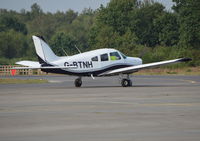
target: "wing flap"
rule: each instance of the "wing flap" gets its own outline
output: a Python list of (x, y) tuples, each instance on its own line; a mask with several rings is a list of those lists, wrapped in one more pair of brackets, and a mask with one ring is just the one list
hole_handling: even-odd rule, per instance
[(136, 72), (141, 69), (150, 68), (159, 66), (164, 65), (171, 64), (179, 62), (184, 62), (191, 61), (191, 59), (189, 58), (180, 58), (178, 59), (170, 60), (166, 61), (156, 62), (155, 63), (143, 64), (141, 65), (128, 67), (114, 70), (110, 71), (100, 74), (100, 76), (113, 75), (119, 74), (122, 73), (131, 73)]

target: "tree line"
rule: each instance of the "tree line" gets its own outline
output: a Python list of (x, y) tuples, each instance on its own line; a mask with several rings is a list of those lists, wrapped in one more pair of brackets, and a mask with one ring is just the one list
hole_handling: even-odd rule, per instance
[(193, 59), (193, 61), (189, 63), (189, 66), (200, 66), (200, 0), (173, 0), (174, 4), (171, 10), (166, 10), (162, 4), (151, 0), (111, 0), (106, 6), (101, 5), (98, 9), (94, 10), (89, 8), (84, 10), (80, 13), (74, 11), (70, 9), (65, 12), (58, 11), (54, 13), (49, 12), (45, 13), (37, 3), (33, 4), (30, 11), (27, 11), (23, 9), (19, 12), (13, 11), (9, 11), (5, 9), (0, 9), (0, 64), (12, 64), (16, 61), (27, 59), (37, 60), (31, 36), (34, 35), (42, 35), (58, 56), (62, 56), (66, 54), (71, 55), (78, 53), (75, 47), (76, 45), (82, 52), (94, 49), (103, 48), (115, 48), (130, 56), (138, 56), (142, 58), (145, 63), (181, 57), (189, 57)]

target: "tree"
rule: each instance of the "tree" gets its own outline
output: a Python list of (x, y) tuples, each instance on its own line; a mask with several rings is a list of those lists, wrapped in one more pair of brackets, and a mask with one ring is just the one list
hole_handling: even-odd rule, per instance
[(71, 55), (77, 53), (76, 48), (75, 50), (75, 46), (77, 42), (75, 38), (70, 34), (68, 34), (64, 32), (58, 32), (60, 33), (56, 33), (52, 38), (50, 42), (50, 44), (53, 50), (56, 54), (60, 56), (64, 56), (66, 55), (65, 52), (67, 52), (67, 54)]
[(95, 14), (91, 9), (84, 9), (82, 13), (80, 13), (80, 15), (74, 20), (70, 26), (70, 29), (66, 30), (69, 32), (77, 39), (77, 44), (78, 42), (77, 46), (83, 51), (89, 50), (89, 48), (90, 50), (88, 41), (89, 39), (89, 31), (90, 31), (92, 26), (94, 22), (94, 18)]
[(11, 59), (14, 58), (22, 57), (26, 55), (27, 47), (28, 49), (28, 44), (27, 44), (25, 35), (24, 35), (21, 33), (17, 32), (13, 30), (10, 30), (6, 32), (0, 32), (0, 56), (3, 57)]
[(70, 24), (77, 18), (78, 14), (79, 13), (72, 11), (74, 10), (69, 9), (71, 10), (68, 10), (65, 14), (65, 18), (66, 16), (65, 21), (66, 22), (69, 24)]
[(175, 1), (175, 5), (173, 7), (174, 11), (178, 14), (178, 17), (180, 25), (180, 42), (179, 42), (181, 46), (185, 46), (189, 47), (196, 48), (200, 49), (200, 1), (198, 0), (173, 0), (174, 3)]
[(133, 34), (133, 40), (136, 37), (134, 33), (131, 33), (130, 28), (130, 23), (132, 11), (136, 9), (138, 5), (137, 0), (111, 0), (109, 4), (105, 7), (101, 6), (98, 11), (97, 16), (95, 22), (90, 31), (89, 37), (89, 43), (92, 48), (113, 48), (122, 49), (122, 45), (124, 48), (123, 50), (128, 47), (129, 45), (126, 47), (124, 46), (123, 45), (121, 41), (128, 35), (132, 36)]
[(121, 35), (123, 35), (126, 31), (130, 24), (130, 17), (131, 11), (135, 9), (137, 6), (137, 0), (111, 0), (107, 7), (105, 8), (102, 6), (100, 7), (99, 12), (97, 18), (97, 20), (98, 24), (103, 25), (107, 25), (112, 27), (114, 31), (118, 32)]
[(30, 13), (32, 18), (34, 18), (41, 15), (42, 13), (43, 15), (43, 12), (39, 5), (36, 3), (34, 3), (31, 7), (31, 13)]
[(28, 30), (30, 34), (35, 34), (43, 36), (48, 40), (50, 40), (51, 37), (54, 33), (56, 29), (59, 25), (59, 24), (56, 20), (52, 14), (43, 14), (43, 15), (36, 17), (31, 21), (27, 23)]
[(157, 31), (159, 35), (158, 38), (159, 38), (158, 40), (160, 45), (167, 46), (173, 46), (178, 44), (179, 40), (179, 35), (180, 37), (179, 30), (179, 24), (177, 19), (177, 15), (173, 13), (168, 13), (168, 12), (164, 14), (158, 18), (154, 21), (154, 26)]
[(12, 29), (18, 32), (20, 32), (24, 34), (28, 34), (27, 33), (26, 25), (18, 20), (15, 16), (8, 13), (4, 14), (1, 14), (0, 19), (0, 32), (5, 31)]
[[(119, 36), (123, 36), (128, 32), (126, 31), (130, 31), (134, 37), (137, 37), (137, 43), (148, 46), (153, 47), (154, 47), (159, 44), (159, 32), (155, 26), (154, 23), (157, 19), (165, 13), (163, 4), (155, 3), (151, 1), (140, 2), (136, 0), (111, 0), (107, 7), (105, 7), (101, 6), (97, 15), (95, 25), (92, 30), (91, 33), (90, 38), (91, 36), (90, 43), (91, 45), (96, 48), (100, 40), (98, 34), (100, 34), (104, 33), (104, 27), (108, 28), (110, 32), (109, 34), (104, 34), (105, 37), (102, 36), (102, 39), (105, 39), (107, 37), (111, 40), (116, 40), (114, 39), (109, 37), (112, 33), (119, 34)], [(116, 47), (119, 45), (115, 45)]]
[(146, 1), (145, 3), (141, 3), (138, 9), (134, 10), (132, 13), (131, 17), (132, 17), (130, 22), (131, 24), (131, 26), (130, 27), (133, 33), (134, 31), (139, 40), (139, 43), (146, 46), (150, 47), (154, 47), (159, 44), (159, 33), (160, 31), (154, 26), (154, 22), (161, 16), (165, 13), (163, 4)]

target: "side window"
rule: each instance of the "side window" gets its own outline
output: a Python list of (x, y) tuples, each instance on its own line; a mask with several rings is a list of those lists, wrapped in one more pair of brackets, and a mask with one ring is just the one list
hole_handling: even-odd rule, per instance
[(108, 61), (108, 54), (102, 54), (101, 57), (101, 61)]
[(98, 57), (96, 56), (91, 59), (93, 61), (98, 61)]
[(110, 60), (112, 61), (116, 60), (120, 60), (121, 58), (118, 52), (111, 52), (110, 55)]

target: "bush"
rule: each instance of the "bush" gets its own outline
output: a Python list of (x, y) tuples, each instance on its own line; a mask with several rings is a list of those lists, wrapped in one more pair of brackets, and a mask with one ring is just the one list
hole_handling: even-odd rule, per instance
[(192, 49), (188, 50), (188, 49), (183, 47), (181, 48), (177, 46), (169, 47), (158, 46), (154, 48), (147, 47), (139, 45), (131, 51), (132, 55), (132, 56), (139, 57), (143, 59), (143, 63), (149, 63), (161, 61), (174, 59), (181, 58), (190, 58), (193, 60), (187, 63), (180, 63), (171, 65), (163, 66), (166, 68), (175, 68), (188, 67), (186, 66), (193, 67), (200, 66), (200, 50), (194, 49)]

